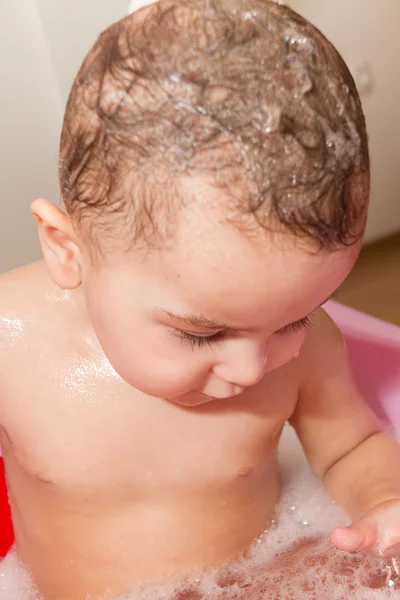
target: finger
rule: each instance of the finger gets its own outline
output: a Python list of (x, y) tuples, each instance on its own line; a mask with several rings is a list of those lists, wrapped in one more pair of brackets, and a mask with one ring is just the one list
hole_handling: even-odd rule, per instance
[(360, 550), (363, 546), (365, 541), (365, 534), (357, 529), (349, 527), (347, 528), (337, 528), (332, 531), (330, 537), (331, 541), (335, 547), (341, 550), (349, 552), (356, 552)]
[(358, 552), (371, 549), (377, 543), (377, 530), (374, 524), (366, 520), (361, 520), (345, 528), (335, 528), (331, 533), (331, 541), (338, 549), (349, 552)]

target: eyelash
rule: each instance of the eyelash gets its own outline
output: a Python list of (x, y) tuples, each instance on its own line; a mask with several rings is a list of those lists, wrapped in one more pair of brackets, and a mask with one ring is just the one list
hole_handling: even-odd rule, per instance
[[(197, 336), (180, 330), (179, 333), (182, 343), (187, 343), (191, 345), (192, 349), (196, 347), (201, 348), (207, 345), (210, 347), (222, 340), (225, 332), (219, 332), (210, 336)], [(309, 330), (312, 326), (312, 321), (310, 317), (306, 317), (286, 326), (277, 333), (283, 333), (305, 331)]]
[(183, 331), (179, 331), (179, 333), (182, 343), (187, 343), (191, 345), (192, 349), (196, 347), (201, 348), (207, 345), (210, 347), (215, 344), (222, 339), (223, 335), (223, 331), (210, 336), (196, 336)]
[(310, 315), (306, 317), (288, 325), (281, 330), (282, 333), (291, 332), (306, 331), (310, 329), (313, 325)]

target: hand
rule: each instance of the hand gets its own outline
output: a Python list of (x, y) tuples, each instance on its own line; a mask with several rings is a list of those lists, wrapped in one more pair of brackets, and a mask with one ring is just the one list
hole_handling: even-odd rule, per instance
[(387, 501), (378, 505), (366, 513), (364, 517), (345, 528), (335, 528), (331, 533), (331, 541), (338, 549), (353, 553), (358, 552), (369, 552), (378, 557), (385, 557), (389, 558), (400, 557), (400, 499)]

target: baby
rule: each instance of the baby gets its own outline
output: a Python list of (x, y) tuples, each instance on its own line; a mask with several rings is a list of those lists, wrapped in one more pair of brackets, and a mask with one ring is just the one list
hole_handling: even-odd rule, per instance
[(281, 492), (276, 450), (284, 423), (289, 421), (298, 434), (312, 468), (353, 521), (353, 526), (333, 530), (331, 540), (338, 549), (393, 557), (400, 552), (400, 449), (395, 441), (388, 437), (353, 385), (342, 336), (321, 308), (347, 276), (357, 258), (365, 225), (369, 190), (369, 161), (364, 118), (354, 83), (340, 55), (316, 29), (288, 8), (263, 0), (163, 0), (135, 12), (103, 33), (87, 57), (73, 85), (65, 115), (60, 152), (60, 182), (66, 213), (42, 198), (32, 204), (45, 260), (2, 276), (0, 303), (0, 412), (1, 434), (18, 554), (47, 600), (80, 600), (127, 593), (140, 582), (153, 583), (240, 556), (270, 523)]

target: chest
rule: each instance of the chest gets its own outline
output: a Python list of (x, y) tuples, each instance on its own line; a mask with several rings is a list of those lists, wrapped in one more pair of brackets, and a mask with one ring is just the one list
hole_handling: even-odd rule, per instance
[(142, 490), (155, 490), (168, 487), (218, 485), (262, 468), (275, 449), (282, 426), (292, 412), (297, 398), (296, 383), (288, 372), (277, 373), (261, 385), (247, 391), (236, 399), (193, 409), (179, 407), (167, 401), (145, 396), (134, 390), (119, 379), (106, 362), (72, 358), (67, 362), (50, 357), (46, 362), (26, 364), (24, 376), (10, 382), (2, 393), (6, 395), (2, 437), (4, 453), (9, 455), (17, 468), (40, 482), (53, 484), (68, 491), (103, 493), (104, 488), (119, 490), (123, 495)]

